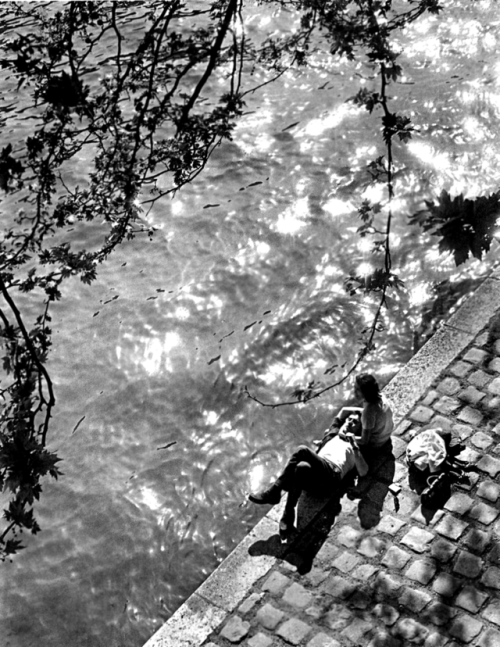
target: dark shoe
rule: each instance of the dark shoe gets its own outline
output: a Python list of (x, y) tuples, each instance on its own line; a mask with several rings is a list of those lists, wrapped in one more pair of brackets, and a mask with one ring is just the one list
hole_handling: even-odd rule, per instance
[(274, 505), (280, 502), (281, 496), (281, 491), (279, 487), (274, 484), (269, 487), (256, 494), (250, 494), (248, 497), (251, 502), (258, 504), (267, 504)]
[(285, 537), (289, 535), (294, 526), (295, 520), (295, 510), (287, 511), (286, 509), (279, 523), (279, 532), (280, 536)]

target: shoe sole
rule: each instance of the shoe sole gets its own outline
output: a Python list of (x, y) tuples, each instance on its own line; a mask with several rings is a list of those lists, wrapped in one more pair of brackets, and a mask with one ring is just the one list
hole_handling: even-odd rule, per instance
[(248, 498), (251, 502), (256, 504), (263, 505), (275, 505), (279, 503), (280, 499), (273, 501), (264, 501), (260, 499), (256, 498), (249, 494)]

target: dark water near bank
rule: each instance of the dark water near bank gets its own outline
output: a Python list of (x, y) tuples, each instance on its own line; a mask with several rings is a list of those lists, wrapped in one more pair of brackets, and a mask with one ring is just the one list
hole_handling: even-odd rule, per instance
[[(353, 362), (360, 330), (370, 321), (371, 301), (349, 299), (342, 288), (343, 277), (373, 259), (356, 234), (355, 210), (363, 196), (376, 196), (380, 188), (368, 186), (365, 163), (383, 153), (377, 119), (345, 102), (359, 87), (359, 70), (350, 63), (318, 59), (311, 72), (286, 76), (251, 100), (233, 141), (220, 147), (199, 182), (156, 207), (149, 220), (160, 228), (152, 243), (137, 239), (119, 250), (92, 288), (74, 283), (56, 309), (51, 370), (57, 389), (58, 407), (49, 442), (62, 456), (63, 479), (47, 483), (37, 511), (43, 530), (11, 564), (0, 565), (0, 636), (5, 647), (138, 647), (168, 618), (258, 520), (263, 511), (245, 502), (246, 492), (269, 480), (293, 445), (317, 437), (350, 389), (350, 383), (303, 407), (263, 408), (241, 393), (244, 387), (268, 402), (287, 398), (294, 387), (325, 378), (327, 366)], [(443, 189), (472, 196), (498, 190), (500, 175), (500, 66), (498, 59), (500, 12), (497, 2), (445, 2), (447, 9), (439, 18), (425, 18), (402, 38), (408, 78), (392, 90), (401, 112), (410, 112), (420, 131), (408, 148), (398, 147), (393, 263), (407, 287), (391, 304), (386, 331), (377, 339), (377, 350), (366, 365), (385, 382), (412, 356), (413, 348), (496, 261), (497, 243), (484, 263), (473, 262), (457, 271), (450, 260), (439, 258), (433, 241), (407, 226), (406, 217)], [(28, 127), (13, 114), (7, 121), (13, 137), (26, 137)], [(250, 22), (254, 30), (270, 29), (265, 16), (255, 15)], [(433, 285), (443, 281), (440, 301), (434, 302)], [(274, 17), (278, 27), (286, 22), (283, 16)]]

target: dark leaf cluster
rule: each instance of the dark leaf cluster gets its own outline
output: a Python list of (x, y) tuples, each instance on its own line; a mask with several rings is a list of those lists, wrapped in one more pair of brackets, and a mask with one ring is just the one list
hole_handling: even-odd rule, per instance
[(464, 198), (463, 194), (453, 197), (444, 189), (436, 201), (426, 201), (427, 209), (413, 216), (410, 220), (415, 224), (419, 224), (423, 230), (440, 237), (439, 244), (439, 252), (452, 254), (457, 266), (467, 261), (470, 256), (481, 260), (484, 254), (490, 250), (494, 235), (498, 228), (500, 216), (500, 192), (474, 198)]

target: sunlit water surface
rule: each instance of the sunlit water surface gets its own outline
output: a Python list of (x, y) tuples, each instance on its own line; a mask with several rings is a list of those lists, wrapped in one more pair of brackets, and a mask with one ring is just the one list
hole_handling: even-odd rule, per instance
[[(313, 71), (288, 75), (250, 100), (233, 142), (220, 147), (200, 181), (155, 208), (149, 220), (160, 229), (151, 243), (139, 239), (122, 247), (91, 289), (75, 282), (57, 307), (50, 369), (56, 385), (58, 404), (49, 444), (62, 456), (63, 479), (46, 482), (37, 512), (43, 531), (37, 537), (25, 537), (26, 549), (2, 567), (0, 635), (5, 647), (138, 647), (175, 611), (260, 518), (263, 511), (246, 503), (246, 492), (267, 482), (296, 443), (317, 437), (351, 388), (350, 382), (306, 406), (263, 408), (241, 393), (244, 386), (263, 400), (277, 402), (311, 380), (324, 380), (327, 366), (353, 362), (360, 330), (370, 321), (373, 303), (349, 298), (342, 289), (343, 278), (351, 271), (368, 271), (373, 254), (354, 232), (359, 224), (354, 211), (362, 198), (381, 196), (381, 187), (369, 185), (365, 164), (382, 153), (378, 118), (345, 102), (359, 87), (361, 71), (350, 63), (317, 59)], [(443, 189), (472, 196), (498, 190), (500, 161), (500, 65), (497, 59), (500, 11), (496, 2), (449, 2), (441, 17), (426, 17), (400, 38), (407, 77), (391, 90), (401, 113), (410, 113), (419, 131), (407, 147), (398, 146), (393, 263), (407, 287), (391, 304), (386, 331), (377, 339), (377, 350), (365, 367), (376, 371), (384, 384), (411, 357), (415, 341), (422, 342), (436, 318), (448, 316), (450, 304), (468, 292), (494, 263), (497, 244), (483, 264), (471, 263), (457, 271), (450, 260), (439, 258), (434, 243), (406, 224), (406, 218)], [(15, 137), (26, 136), (26, 127), (13, 116), (7, 121)], [(435, 306), (432, 286), (448, 279), (451, 283)], [(270, 29), (265, 17), (255, 14), (250, 23), (253, 30)], [(278, 28), (287, 17), (275, 16)]]

